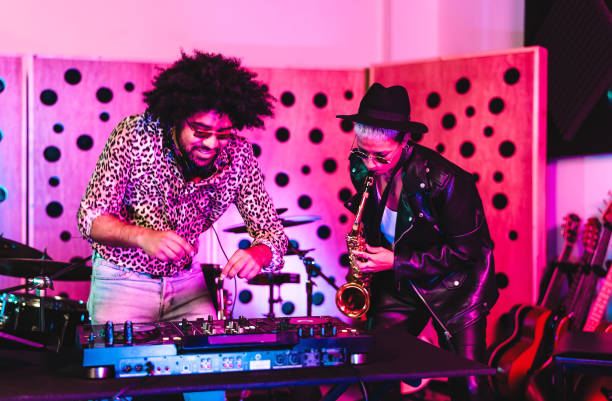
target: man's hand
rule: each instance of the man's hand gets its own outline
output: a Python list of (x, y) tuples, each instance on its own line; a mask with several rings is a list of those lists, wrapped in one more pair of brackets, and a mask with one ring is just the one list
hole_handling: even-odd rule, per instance
[(356, 264), (360, 272), (365, 273), (373, 273), (381, 271), (393, 269), (394, 259), (394, 252), (383, 247), (373, 247), (369, 245), (366, 245), (366, 252), (356, 251), (352, 252), (355, 256), (363, 260), (356, 259)]
[(260, 272), (263, 266), (269, 264), (272, 258), (272, 251), (265, 245), (256, 245), (246, 249), (239, 249), (232, 255), (222, 271), (220, 277), (222, 280), (226, 277), (232, 278), (237, 275), (241, 278), (250, 279), (252, 278)]
[(138, 239), (138, 245), (150, 256), (164, 261), (177, 260), (181, 259), (188, 255), (193, 256), (196, 250), (182, 237), (172, 231), (159, 231), (147, 229), (141, 232)]

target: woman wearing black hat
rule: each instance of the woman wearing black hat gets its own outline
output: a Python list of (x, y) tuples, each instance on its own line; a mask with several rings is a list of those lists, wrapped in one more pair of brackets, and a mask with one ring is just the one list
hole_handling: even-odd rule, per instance
[[(350, 156), (350, 177), (358, 193), (346, 205), (354, 214), (363, 195), (364, 181), (371, 175), (375, 180), (363, 211), (363, 232), (367, 245), (365, 252), (354, 251), (356, 265), (361, 273), (371, 273), (371, 306), (368, 315), (376, 327), (403, 326), (410, 334), (418, 335), (432, 316), (442, 346), (472, 360), (486, 362), (486, 316), (498, 297), (494, 276), (493, 247), (479, 194), (472, 175), (433, 151), (410, 141), (408, 134), (421, 134), (428, 131), (426, 125), (410, 120), (410, 101), (406, 89), (400, 86), (385, 87), (375, 82), (362, 99), (358, 114), (337, 116), (355, 123), (356, 141)], [(452, 400), (474, 400), (489, 399), (486, 378), (449, 379)]]

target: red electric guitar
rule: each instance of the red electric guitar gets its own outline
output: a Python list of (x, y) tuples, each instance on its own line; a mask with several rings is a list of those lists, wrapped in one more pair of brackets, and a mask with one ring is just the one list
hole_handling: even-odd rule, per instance
[[(538, 366), (546, 360), (542, 356), (542, 344), (553, 340), (555, 323), (558, 319), (553, 310), (556, 310), (561, 302), (560, 297), (560, 289), (562, 285), (563, 273), (556, 268), (549, 282), (541, 305), (536, 306), (523, 304), (514, 306), (511, 312), (514, 318), (512, 335), (493, 348), (489, 360), (489, 365), (497, 369), (497, 374), (489, 377), (494, 389), (502, 396), (519, 399), (523, 396), (527, 377), (534, 365)], [(565, 219), (563, 234), (565, 239), (565, 245), (558, 259), (559, 264), (568, 260), (576, 240), (580, 220), (576, 215), (570, 214)]]

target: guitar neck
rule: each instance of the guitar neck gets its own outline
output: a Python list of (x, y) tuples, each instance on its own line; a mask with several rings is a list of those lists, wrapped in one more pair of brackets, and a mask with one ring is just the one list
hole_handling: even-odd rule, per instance
[[(612, 269), (610, 269), (606, 275), (604, 282), (601, 289), (591, 307), (583, 331), (594, 331), (597, 326), (602, 319), (607, 307), (610, 297), (612, 294)], [(595, 252), (593, 256), (591, 264), (594, 266), (602, 265), (606, 255), (612, 231), (610, 225), (606, 224)]]
[(558, 262), (561, 263), (566, 262), (569, 258), (572, 252), (574, 244), (573, 242), (566, 242), (564, 245), (563, 249), (558, 259)]
[(589, 275), (582, 266), (588, 265), (593, 253), (585, 250), (581, 258), (581, 265), (576, 273), (574, 274), (572, 283), (567, 296), (562, 305), (563, 312), (567, 315), (571, 314), (575, 315), (580, 305), (583, 301), (582, 297), (585, 293), (585, 289), (588, 285), (590, 273)]
[[(550, 278), (545, 294), (540, 305), (548, 309), (556, 309), (561, 298), (561, 294), (563, 283), (562, 274), (557, 266), (554, 270)], [(573, 249), (574, 242), (566, 241), (562, 251), (557, 260), (558, 263), (565, 263), (569, 258)]]

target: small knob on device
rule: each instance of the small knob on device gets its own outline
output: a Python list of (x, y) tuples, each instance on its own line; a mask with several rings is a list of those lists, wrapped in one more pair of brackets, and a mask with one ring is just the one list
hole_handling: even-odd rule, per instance
[(105, 338), (105, 344), (108, 346), (112, 346), (114, 343), (114, 337), (113, 322), (108, 320), (105, 324), (105, 330), (104, 328)]
[(126, 321), (124, 324), (124, 341), (125, 345), (132, 345), (133, 343), (133, 325), (131, 321)]

